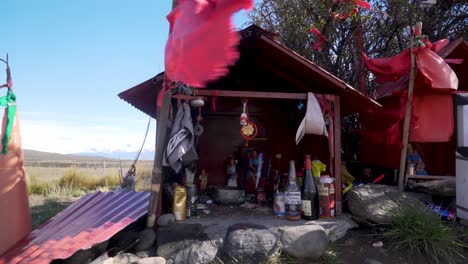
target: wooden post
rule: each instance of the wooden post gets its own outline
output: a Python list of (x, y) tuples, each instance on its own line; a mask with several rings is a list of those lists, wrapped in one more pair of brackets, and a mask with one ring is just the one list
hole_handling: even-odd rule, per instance
[(335, 95), (334, 100), (334, 148), (334, 170), (335, 184), (336, 216), (340, 216), (342, 213), (342, 196), (341, 187), (342, 183), (341, 166), (342, 163), (341, 158), (341, 124), (340, 97)]
[[(171, 103), (172, 93), (169, 88), (165, 93), (163, 99), (163, 106), (159, 109), (157, 117), (157, 127), (156, 138), (155, 155), (153, 168), (152, 175), (152, 181), (150, 191), (151, 192), (150, 199), (150, 205), (148, 211), (147, 224), (146, 222), (147, 228), (153, 228), (155, 224), (156, 220), (157, 214), (158, 209), (161, 210), (161, 204), (162, 193), (161, 188), (163, 181), (162, 165), (163, 153), (166, 148), (169, 116), (170, 107)], [(172, 10), (177, 6), (177, 0), (172, 0)]]
[[(410, 50), (411, 52), (411, 67), (409, 85), (407, 97), (407, 103), (405, 116), (403, 130), (403, 135), (402, 142), (403, 146), (401, 151), (400, 162), (400, 166), (398, 184), (399, 191), (401, 192), (404, 190), (405, 176), (405, 167), (406, 163), (408, 142), (411, 117), (412, 105), (412, 100), (415, 80), (417, 71), (416, 67), (414, 50), (415, 42), (415, 37), (414, 34), (411, 38)], [(415, 35), (420, 35), (422, 27), (422, 22), (417, 22), (415, 29)]]
[(152, 174), (152, 181), (150, 190), (151, 192), (150, 201), (150, 205), (148, 213), (147, 223), (147, 227), (150, 228), (154, 226), (156, 219), (156, 212), (160, 203), (160, 198), (162, 197), (161, 186), (163, 182), (162, 166), (163, 154), (166, 147), (167, 139), (167, 135), (171, 97), (172, 95), (170, 90), (165, 92), (162, 106), (159, 110), (157, 121), (156, 143), (156, 147), (154, 163)]

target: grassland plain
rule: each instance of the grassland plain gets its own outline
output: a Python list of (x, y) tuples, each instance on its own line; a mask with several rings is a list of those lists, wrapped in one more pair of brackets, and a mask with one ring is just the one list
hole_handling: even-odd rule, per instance
[[(121, 181), (121, 175), (125, 175), (132, 162), (133, 161), (105, 160), (52, 160), (30, 161), (26, 160), (24, 165), (26, 172), (30, 211), (32, 216), (33, 228), (36, 228), (85, 194), (97, 191), (108, 191), (113, 189), (119, 185)], [(136, 189), (140, 191), (149, 189), (150, 184), (153, 161), (144, 160), (137, 163)]]

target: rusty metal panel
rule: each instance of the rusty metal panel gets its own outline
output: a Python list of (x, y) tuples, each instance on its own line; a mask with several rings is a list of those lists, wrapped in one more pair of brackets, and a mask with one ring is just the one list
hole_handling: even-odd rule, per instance
[(121, 92), (118, 96), (122, 99), (141, 111), (155, 118), (156, 118), (157, 112), (156, 100), (163, 83), (164, 79), (164, 73), (160, 73), (154, 77), (125, 91)]
[(57, 215), (29, 234), (29, 235), (0, 257), (0, 263), (48, 263), (55, 259), (66, 259), (81, 249), (89, 249), (95, 244), (105, 241), (130, 224), (146, 214), (149, 206), (149, 198), (150, 194), (147, 192), (96, 192), (85, 196), (65, 209)]

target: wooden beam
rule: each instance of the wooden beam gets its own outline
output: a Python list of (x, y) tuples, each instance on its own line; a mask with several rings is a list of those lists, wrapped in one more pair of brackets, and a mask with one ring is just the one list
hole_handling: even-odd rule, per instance
[[(163, 97), (163, 104), (161, 108), (158, 112), (157, 119), (156, 144), (155, 149), (155, 157), (153, 166), (151, 187), (150, 190), (150, 205), (148, 209), (147, 223), (146, 224), (147, 228), (152, 228), (155, 226), (157, 215), (161, 211), (162, 203), (162, 194), (161, 187), (163, 182), (162, 161), (165, 148), (166, 150), (169, 115), (172, 94), (170, 90), (167, 90)], [(172, 0), (172, 10), (177, 6), (177, 0)], [(171, 28), (169, 28), (169, 35), (171, 32)]]
[(154, 227), (156, 220), (158, 208), (162, 207), (161, 206), (161, 200), (162, 196), (161, 187), (163, 182), (162, 163), (164, 150), (166, 149), (169, 114), (171, 102), (171, 97), (172, 95), (170, 90), (165, 92), (163, 100), (163, 104), (161, 108), (158, 113), (157, 124), (156, 140), (154, 164), (153, 166), (151, 187), (150, 190), (151, 194), (150, 199), (150, 205), (148, 213), (147, 223), (147, 227), (150, 228)]
[(341, 113), (340, 96), (334, 96), (334, 113), (333, 117), (334, 123), (334, 162), (333, 167), (334, 165), (335, 188), (335, 192), (336, 216), (340, 216), (342, 213), (342, 194), (341, 190), (342, 180), (341, 168), (342, 164), (341, 155)]
[(296, 100), (300, 99), (307, 100), (307, 93), (289, 93), (269, 92), (265, 92), (243, 91), (221, 90), (212, 90), (198, 89), (196, 92), (197, 96), (209, 96), (228, 97), (251, 98), (279, 99), (285, 99)]
[[(398, 185), (398, 188), (400, 192), (404, 191), (405, 177), (405, 172), (409, 134), (410, 123), (411, 119), (412, 104), (412, 100), (414, 87), (417, 70), (416, 66), (414, 50), (415, 40), (415, 36), (411, 36), (410, 53), (411, 51), (411, 67), (409, 85), (407, 96), (407, 103), (405, 116), (403, 130), (403, 135), (402, 142), (403, 146), (401, 150)], [(422, 22), (416, 23), (416, 28), (415, 32), (421, 32), (422, 26)]]

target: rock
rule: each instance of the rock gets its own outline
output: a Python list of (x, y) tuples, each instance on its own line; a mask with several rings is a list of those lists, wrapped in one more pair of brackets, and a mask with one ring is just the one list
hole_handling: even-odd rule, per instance
[(423, 192), (431, 195), (446, 196), (456, 196), (456, 182), (455, 177), (451, 177), (447, 176), (448, 179), (440, 180), (435, 180), (422, 182), (408, 181), (408, 185), (410, 188), (419, 192)]
[[(92, 262), (89, 263), (92, 264), (102, 264), (106, 263), (107, 260), (110, 259), (112, 259), (108, 253), (109, 252), (106, 252), (100, 256), (92, 261)], [(111, 264), (112, 260), (110, 262)]]
[(179, 223), (177, 224), (158, 228), (157, 233), (157, 255), (168, 259), (179, 251), (187, 247), (196, 242), (208, 240), (208, 238), (204, 231), (203, 225), (197, 224), (189, 224)]
[(377, 260), (369, 258), (366, 258), (363, 262), (363, 264), (383, 264), (383, 263)]
[(219, 204), (229, 205), (230, 204), (235, 204), (239, 205), (243, 203), (245, 200), (245, 192), (246, 191), (235, 188), (229, 187), (220, 187), (222, 188), (217, 188), (213, 191), (213, 195), (212, 196), (214, 201)]
[(384, 243), (381, 241), (376, 241), (372, 243), (372, 246), (375, 248), (379, 248), (383, 247)]
[(218, 253), (218, 248), (213, 241), (209, 240), (194, 243), (184, 249), (177, 252), (173, 259), (173, 264), (201, 264), (210, 263), (214, 260)]
[(336, 218), (326, 219), (320, 219), (320, 221), (314, 221), (313, 224), (317, 224), (322, 226), (324, 228), (328, 238), (330, 242), (334, 242), (346, 236), (347, 231), (350, 229), (357, 228), (359, 225), (352, 220), (352, 216), (348, 214), (344, 214), (341, 216)]
[(279, 249), (278, 242), (275, 235), (263, 227), (262, 226), (254, 225), (237, 224), (229, 227), (224, 243), (224, 252), (230, 257), (240, 263), (261, 263), (263, 262), (272, 256), (278, 254)]
[(175, 221), (175, 216), (172, 214), (164, 214), (159, 217), (157, 221), (158, 226), (167, 226), (173, 224)]
[(147, 250), (144, 250), (136, 252), (135, 255), (139, 257), (139, 258), (143, 258), (154, 257), (156, 256), (156, 249), (153, 247)]
[(105, 261), (104, 263), (107, 264), (111, 264), (109, 263), (116, 264), (131, 264), (138, 261), (139, 259), (136, 255), (128, 253), (124, 253), (116, 256)]
[(146, 229), (140, 232), (139, 231), (138, 238), (139, 240), (134, 249), (137, 251), (141, 251), (146, 250), (152, 247), (154, 244), (156, 240), (156, 233), (154, 230), (150, 229)]
[(149, 257), (147, 258), (143, 258), (139, 260), (138, 260), (137, 264), (166, 264), (166, 259), (162, 257)]
[(415, 207), (425, 207), (425, 204), (413, 195), (408, 193), (402, 193), (398, 191), (396, 187), (374, 184), (366, 184), (357, 187), (350, 190), (347, 196), (348, 204), (350, 210), (352, 214), (362, 218), (367, 219), (375, 223), (383, 224), (390, 223), (392, 219), (391, 218), (392, 213), (396, 210), (409, 210)]
[(310, 224), (306, 225), (283, 227), (279, 228), (281, 242), (283, 247), (283, 252), (293, 257), (301, 259), (316, 259), (322, 256), (325, 251), (328, 244), (328, 239), (325, 230), (322, 226), (318, 225)]

